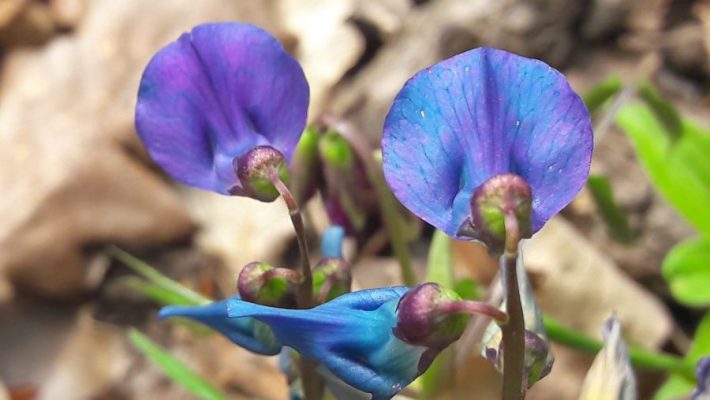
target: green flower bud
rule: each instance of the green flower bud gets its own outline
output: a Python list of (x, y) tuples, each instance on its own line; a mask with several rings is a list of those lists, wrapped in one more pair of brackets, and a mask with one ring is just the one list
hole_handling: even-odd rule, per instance
[(260, 262), (252, 262), (244, 267), (240, 273), (237, 284), (238, 290), (240, 295), (243, 300), (258, 304), (275, 307), (284, 308), (297, 308), (296, 294), (301, 277), (297, 271), (286, 268), (276, 268), (266, 263)]

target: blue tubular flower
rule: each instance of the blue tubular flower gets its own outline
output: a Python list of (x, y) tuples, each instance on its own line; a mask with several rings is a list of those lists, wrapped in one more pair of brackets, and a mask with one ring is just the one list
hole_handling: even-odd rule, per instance
[[(282, 346), (276, 339), (268, 326), (252, 318), (233, 319), (228, 317), (228, 312), (224, 301), (198, 307), (180, 306), (169, 306), (162, 309), (159, 314), (159, 319), (179, 316), (193, 319), (221, 333), (236, 344), (252, 352), (263, 355), (275, 355), (281, 351)], [(239, 296), (233, 299), (239, 300)]]
[(188, 185), (225, 194), (244, 194), (243, 185), (235, 174), (236, 160), (250, 150), (260, 146), (269, 146), (277, 150), (289, 161), (305, 125), (309, 98), (309, 89), (303, 72), (296, 60), (287, 54), (276, 39), (258, 27), (236, 23), (216, 23), (199, 25), (162, 49), (154, 56), (145, 70), (141, 81), (135, 115), (137, 132), (153, 159), (174, 178)]
[(172, 316), (184, 316), (199, 319), (207, 312), (224, 317), (225, 312), (231, 321), (253, 318), (269, 326), (280, 343), (296, 350), (305, 357), (316, 360), (338, 378), (357, 389), (373, 395), (373, 399), (388, 399), (414, 380), (428, 365), (421, 370), (420, 362), (426, 363), (431, 360), (422, 359), (429, 348), (408, 344), (395, 337), (392, 331), (397, 323), (397, 306), (401, 298), (410, 288), (394, 287), (359, 291), (346, 294), (320, 306), (306, 310), (296, 310), (273, 308), (243, 301), (234, 298), (205, 307), (168, 307), (161, 312), (161, 317)]
[(540, 61), (526, 58), (495, 49), (479, 48), (461, 54), (421, 71), (408, 81), (397, 96), (386, 118), (382, 143), (384, 171), (388, 183), (399, 200), (415, 214), (451, 236), (460, 237), (457, 232), (470, 214), (469, 207), (473, 191), (494, 176), (510, 173), (523, 177), (532, 190), (532, 232), (537, 231), (550, 218), (570, 202), (582, 187), (588, 175), (593, 144), (590, 117), (581, 99), (571, 89), (562, 74)]

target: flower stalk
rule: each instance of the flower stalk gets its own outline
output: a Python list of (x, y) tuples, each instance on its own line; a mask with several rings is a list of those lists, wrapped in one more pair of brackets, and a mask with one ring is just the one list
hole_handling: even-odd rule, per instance
[(520, 238), (520, 231), (518, 221), (515, 214), (515, 209), (504, 209), (504, 219), (506, 236), (505, 241), (505, 250), (501, 257), (501, 265), (505, 282), (506, 310), (509, 322), (501, 326), (503, 337), (503, 382), (502, 395), (503, 400), (519, 400), (525, 397), (524, 375), (525, 335), (525, 325), (516, 267), (518, 249)]
[[(276, 169), (269, 173), (269, 178), (283, 199), (288, 209), (290, 218), (293, 225), (297, 240), (299, 249), (302, 278), (297, 295), (297, 301), (299, 308), (308, 309), (313, 307), (313, 279), (310, 264), (308, 247), (306, 238), (305, 227), (301, 211), (293, 195), (286, 185), (281, 179)], [(301, 357), (299, 360), (299, 369), (302, 381), (305, 400), (318, 400), (322, 399), (324, 390), (324, 383), (316, 371), (317, 362)]]

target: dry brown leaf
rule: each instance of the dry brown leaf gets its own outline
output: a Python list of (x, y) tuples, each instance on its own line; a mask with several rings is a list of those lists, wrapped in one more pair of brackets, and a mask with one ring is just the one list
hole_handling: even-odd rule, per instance
[(323, 110), (328, 93), (337, 82), (341, 80), (347, 70), (355, 64), (364, 49), (364, 44), (362, 38), (353, 25), (346, 22), (353, 14), (354, 0), (341, 0), (337, 1), (323, 0), (288, 0), (280, 2), (280, 10), (285, 26), (298, 40), (298, 56), (308, 80), (311, 91), (309, 111), (312, 116)]
[(88, 308), (79, 312), (75, 326), (70, 333), (67, 340), (57, 358), (53, 363), (52, 371), (46, 382), (41, 386), (38, 400), (51, 400), (60, 398), (73, 399), (87, 399), (96, 398), (118, 382), (128, 371), (130, 364), (130, 359), (124, 330), (97, 322), (90, 315)]

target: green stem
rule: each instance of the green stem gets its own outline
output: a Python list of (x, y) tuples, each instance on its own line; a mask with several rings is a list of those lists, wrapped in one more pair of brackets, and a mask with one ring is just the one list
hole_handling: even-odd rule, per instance
[(395, 257), (399, 262), (403, 283), (408, 286), (416, 285), (417, 279), (413, 269), (404, 233), (404, 224), (395, 199), (387, 186), (382, 169), (373, 157), (373, 152), (369, 145), (364, 141), (361, 133), (356, 131), (352, 126), (330, 115), (323, 115), (319, 118), (322, 123), (338, 132), (350, 145), (364, 164), (369, 180), (373, 186), (381, 211), (383, 222), (389, 234), (392, 247)]
[(501, 258), (502, 273), (505, 278), (506, 311), (509, 318), (508, 323), (501, 326), (503, 337), (503, 382), (502, 395), (503, 400), (520, 400), (525, 398), (526, 388), (524, 384), (525, 326), (517, 273), (517, 256), (520, 234), (518, 223), (515, 213), (511, 210), (504, 211), (506, 237), (505, 244), (505, 251)]
[[(646, 369), (666, 371), (679, 374), (695, 383), (695, 366), (690, 362), (680, 357), (665, 353), (661, 353), (648, 350), (635, 346), (628, 346), (630, 359), (635, 366)], [(549, 339), (557, 343), (593, 354), (601, 350), (603, 346), (603, 343), (588, 337), (583, 334), (564, 327), (558, 322), (549, 317), (545, 316), (544, 323)]]
[[(280, 178), (277, 171), (274, 171), (270, 177), (271, 182), (279, 192), (289, 211), (289, 215), (293, 224), (299, 248), (302, 280), (300, 284), (297, 296), (297, 300), (299, 308), (306, 309), (313, 307), (313, 281), (304, 223), (301, 211), (294, 197), (288, 188)], [(317, 362), (300, 356), (298, 364), (301, 377), (304, 396), (306, 400), (319, 400), (323, 398), (324, 390), (324, 385), (323, 381), (316, 371)]]

